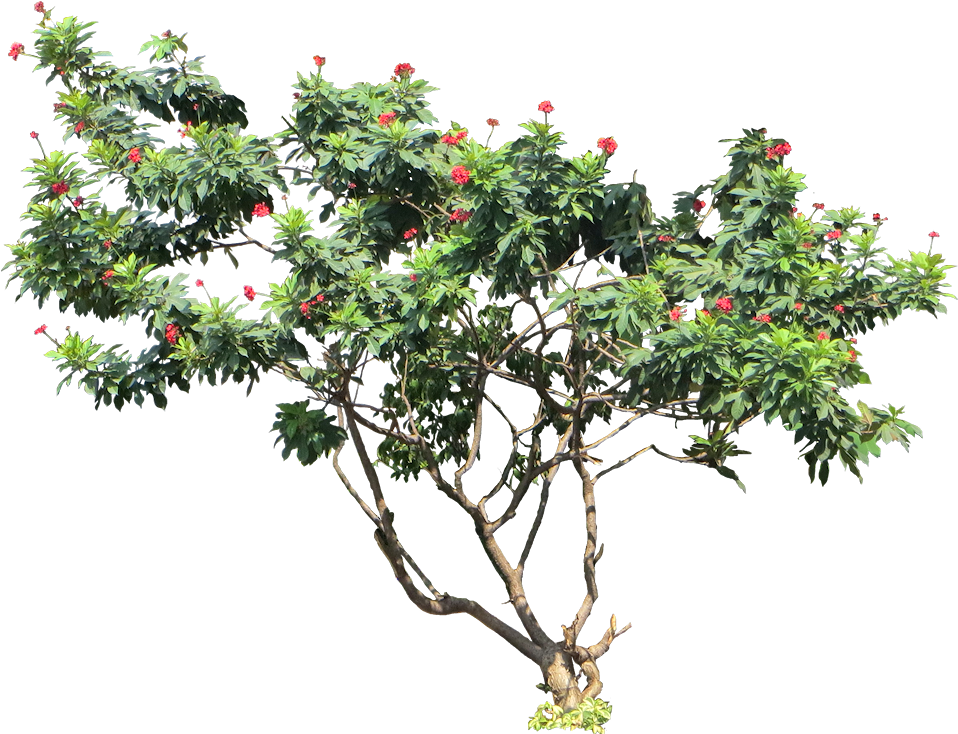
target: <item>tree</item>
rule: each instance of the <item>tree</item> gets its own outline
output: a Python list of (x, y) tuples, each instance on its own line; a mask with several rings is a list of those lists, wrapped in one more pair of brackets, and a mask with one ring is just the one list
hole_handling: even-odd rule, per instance
[[(301, 448), (307, 459), (315, 458), (309, 452), (320, 454), (331, 446), (338, 446), (345, 434), (362, 435), (361, 427), (379, 436), (386, 435), (394, 441), (379, 452), (369, 449), (365, 451), (367, 459), (361, 473), (375, 495), (379, 478), (372, 465), (377, 461), (398, 476), (412, 476), (417, 470), (426, 472), (446, 495), (462, 505), (462, 493), (455, 493), (455, 479), (444, 480), (447, 486), (443, 486), (442, 473), (439, 469), (442, 459), (453, 460), (460, 470), (474, 470), (474, 455), (473, 448), (480, 434), (475, 430), (472, 443), (463, 440), (463, 435), (468, 433), (472, 425), (479, 426), (481, 416), (478, 406), (488, 405), (485, 410), (495, 413), (503, 404), (494, 405), (481, 401), (483, 386), (494, 377), (507, 377), (528, 387), (537, 381), (522, 375), (533, 374), (547, 375), (551, 369), (556, 371), (552, 376), (557, 380), (562, 380), (562, 372), (557, 370), (556, 357), (549, 361), (545, 360), (545, 346), (542, 354), (517, 354), (511, 377), (500, 373), (505, 371), (498, 367), (499, 373), (487, 368), (483, 376), (476, 374), (475, 365), (462, 360), (449, 372), (458, 382), (459, 393), (450, 392), (443, 381), (437, 381), (433, 362), (412, 363), (412, 375), (419, 380), (418, 386), (409, 383), (410, 356), (420, 354), (426, 357), (426, 347), (437, 345), (430, 344), (432, 337), (426, 337), (427, 341), (419, 345), (420, 351), (407, 351), (400, 361), (399, 354), (390, 355), (391, 374), (377, 376), (375, 380), (369, 380), (369, 374), (379, 368), (379, 363), (367, 362), (365, 367), (369, 373), (347, 375), (339, 374), (340, 379), (359, 376), (364, 382), (379, 385), (390, 379), (395, 387), (391, 392), (387, 390), (386, 399), (380, 407), (388, 411), (386, 415), (387, 419), (381, 423), (375, 423), (369, 418), (364, 419), (352, 404), (357, 401), (346, 381), (336, 384), (334, 379), (332, 389), (328, 385), (329, 381), (322, 385), (313, 385), (312, 396), (319, 403), (326, 402), (344, 412), (338, 426), (343, 432), (327, 429), (323, 433), (323, 426), (331, 425), (318, 417), (305, 413), (298, 419), (311, 427), (310, 438)], [(623, 359), (618, 352), (605, 349), (610, 354), (604, 354), (597, 349), (602, 341), (595, 336), (611, 332), (616, 335), (611, 346), (614, 350), (629, 349), (620, 345), (618, 341), (626, 330), (638, 330), (648, 332), (670, 325), (660, 312), (657, 319), (651, 313), (654, 309), (648, 307), (649, 313), (636, 312), (624, 307), (623, 299), (631, 297), (637, 309), (656, 297), (656, 289), (629, 291), (633, 284), (650, 280), (641, 276), (650, 272), (647, 258), (650, 254), (654, 263), (650, 266), (655, 270), (655, 257), (661, 258), (659, 262), (662, 268), (673, 267), (685, 287), (691, 279), (688, 275), (690, 267), (699, 261), (706, 263), (714, 258), (698, 255), (696, 248), (704, 250), (712, 236), (703, 234), (697, 225), (701, 222), (694, 217), (698, 193), (684, 197), (669, 226), (677, 233), (683, 233), (688, 241), (684, 252), (679, 244), (674, 251), (660, 251), (653, 253), (647, 251), (643, 239), (662, 235), (662, 222), (653, 228), (655, 218), (646, 209), (647, 203), (638, 184), (626, 185), (613, 195), (612, 205), (621, 204), (623, 211), (618, 215), (607, 212), (599, 218), (603, 225), (603, 239), (611, 243), (614, 250), (616, 237), (625, 234), (627, 228), (616, 231), (626, 211), (639, 222), (638, 232), (642, 233), (645, 227), (650, 228), (640, 238), (640, 246), (635, 249), (633, 241), (627, 251), (619, 241), (618, 259), (604, 255), (604, 261), (597, 258), (588, 265), (592, 270), (583, 279), (590, 276), (606, 278), (606, 284), (591, 291), (585, 290), (583, 284), (572, 288), (575, 279), (574, 275), (559, 271), (566, 257), (556, 258), (561, 261), (548, 262), (539, 272), (540, 278), (533, 278), (530, 268), (524, 273), (517, 263), (504, 258), (508, 270), (518, 275), (520, 281), (515, 288), (507, 281), (505, 294), (492, 294), (511, 296), (513, 302), (524, 299), (529, 324), (541, 324), (540, 315), (546, 313), (546, 309), (540, 307), (536, 314), (536, 301), (532, 300), (533, 293), (539, 298), (555, 304), (563, 298), (568, 298), (562, 306), (570, 309), (565, 321), (557, 323), (555, 327), (575, 331), (569, 328), (575, 318), (584, 319), (582, 323), (574, 322), (586, 334), (577, 345), (574, 338), (558, 349), (558, 354), (568, 354), (569, 366), (572, 371), (570, 379), (575, 382), (576, 374), (586, 374), (591, 363), (596, 363), (596, 371), (607, 368)], [(671, 374), (666, 368), (673, 366), (667, 363), (660, 362), (650, 368), (653, 372), (656, 367), (664, 371), (656, 374), (654, 390), (662, 389), (661, 395), (651, 395), (661, 407), (659, 413), (667, 407), (682, 407), (701, 406), (706, 399), (715, 400), (728, 397), (731, 393), (719, 385), (709, 385), (707, 381), (691, 380), (704, 389), (694, 392), (688, 388), (689, 378), (694, 378), (694, 365), (689, 368), (689, 374), (681, 373), (680, 379), (668, 380)], [(569, 401), (564, 404), (550, 395), (540, 384), (534, 393), (542, 404), (541, 412), (544, 418), (553, 425), (562, 426), (569, 424), (563, 430), (573, 429), (568, 438), (574, 448), (577, 434), (575, 424), (586, 425), (596, 417), (603, 418), (601, 403), (596, 403), (590, 415), (588, 406), (572, 407), (588, 385), (584, 385), (567, 393)], [(421, 608), (429, 589), (417, 586), (415, 573), (410, 571), (411, 562), (403, 555), (392, 527), (390, 515), (381, 504), (375, 513), (382, 530), (379, 539), (384, 542), (385, 552), (397, 577), (401, 579), (408, 593)], [(505, 474), (505, 480), (513, 482), (514, 493), (510, 504), (531, 491), (532, 479), (537, 478), (545, 482), (548, 476), (531, 477), (535, 469), (531, 468), (538, 459), (542, 438), (533, 431), (527, 440), (522, 452), (516, 451), (513, 464)], [(468, 329), (469, 321), (463, 318), (466, 324), (461, 333), (473, 336), (482, 344), (487, 345), (491, 360), (497, 342), (506, 333), (506, 326), (498, 309), (487, 305), (482, 313), (485, 320), (471, 316), (472, 323), (486, 328)], [(608, 467), (596, 468), (597, 456), (582, 447), (573, 450), (559, 462), (574, 465), (577, 473), (585, 486), (585, 499), (589, 500), (590, 473), (593, 478)], [(716, 470), (723, 469), (730, 471), (724, 460), (735, 450), (720, 441), (714, 440), (706, 453), (695, 458), (695, 462), (711, 464)], [(448, 284), (454, 280), (449, 272), (442, 272), (442, 263), (438, 261), (423, 266), (417, 282), (451, 288)], [(570, 652), (562, 654), (564, 664), (550, 672), (555, 675), (559, 685), (552, 688), (569, 686), (567, 674), (569, 661), (566, 655), (578, 655), (577, 664), (585, 666), (586, 677), (594, 671), (589, 662), (574, 646)], [(297, 410), (303, 409), (301, 405), (284, 409), (277, 423), (287, 446), (295, 442), (297, 437), (289, 426), (295, 424)], [(711, 193), (726, 197), (727, 209), (723, 212), (720, 204), (716, 208), (712, 216), (722, 215), (727, 230), (735, 225), (732, 202), (739, 194), (732, 194), (734, 181), (730, 180), (724, 191)], [(703, 283), (707, 286), (694, 297), (686, 287), (685, 296), (693, 302), (697, 296), (707, 293), (714, 301), (724, 297), (712, 292), (719, 281), (715, 272), (704, 274)], [(440, 400), (453, 402), (458, 412), (444, 418), (438, 411), (431, 421), (421, 414), (431, 406), (439, 407)], [(524, 614), (527, 624), (532, 625), (530, 614), (512, 579), (511, 598), (521, 619)], [(476, 609), (469, 610), (506, 637), (514, 637), (510, 642), (523, 644), (504, 627), (504, 623), (495, 621)], [(618, 280), (596, 272), (600, 261), (606, 269), (624, 265), (631, 279)], [(723, 324), (720, 318), (713, 321), (693, 321), (688, 328), (700, 336), (707, 329), (719, 329)], [(587, 585), (591, 572), (591, 566), (600, 549), (592, 538), (586, 545)], [(307, 374), (305, 369), (279, 365), (281, 371), (299, 381), (310, 381), (312, 373)], [(587, 597), (580, 608), (579, 622), (572, 622), (572, 637), (577, 635), (577, 627), (582, 624), (591, 604), (592, 595)], [(765, 229), (759, 233), (767, 238), (774, 233), (773, 225), (776, 221), (773, 216), (763, 217), (759, 214), (759, 220)], [(780, 177), (782, 187), (795, 187), (798, 183), (790, 173), (780, 174), (777, 169), (767, 169)], [(580, 238), (584, 247), (596, 247), (594, 239), (590, 241), (585, 235), (591, 234), (583, 223), (582, 228), (574, 234)], [(534, 238), (537, 234), (532, 224), (530, 229), (516, 235), (528, 235), (530, 244), (525, 249), (530, 249), (535, 256)], [(640, 392), (629, 396), (627, 392), (618, 399), (625, 400), (640, 398), (633, 406), (624, 406), (635, 412), (643, 397)], [(469, 356), (470, 345), (459, 340), (451, 346), (463, 355)], [(758, 133), (751, 133), (750, 145), (755, 148), (747, 153), (754, 158), (760, 142)], [(855, 366), (858, 362), (848, 362), (852, 366), (840, 365), (847, 372), (846, 379), (860, 375)], [(458, 292), (453, 291), (453, 306), (461, 306), (465, 290)], [(648, 357), (643, 361), (644, 354), (630, 354), (637, 366), (646, 364)], [(569, 247), (570, 254), (574, 253), (576, 242), (574, 237), (563, 243)], [(486, 551), (496, 558), (495, 546), (487, 539)], [(558, 157), (545, 144), (545, 152), (558, 164)], [(576, 696), (570, 690), (566, 697), (559, 697), (562, 703), (570, 704), (569, 696)], [(838, 371), (838, 364), (829, 363), (822, 369)], [(359, 369), (364, 364), (361, 356), (357, 363), (346, 367)], [(442, 329), (442, 321), (428, 324), (430, 328)], [(556, 255), (550, 249), (541, 254), (544, 259)], [(541, 127), (528, 131), (530, 135), (543, 134)], [(610, 617), (609, 631), (604, 635), (611, 640), (613, 623)], [(433, 599), (427, 606), (434, 613), (433, 602), (441, 604), (442, 600)], [(498, 277), (499, 269), (494, 273), (485, 270), (482, 275)], [(555, 240), (558, 232), (554, 230), (547, 232), (551, 240)], [(782, 201), (788, 201), (793, 191), (781, 195)], [(735, 306), (740, 302), (737, 295), (733, 295), (731, 303)], [(328, 442), (311, 437), (324, 435), (329, 437)], [(418, 442), (420, 453), (408, 450)], [(629, 194), (616, 201), (617, 194), (624, 191)], [(742, 405), (733, 401), (728, 410), (735, 410), (735, 405)], [(426, 312), (427, 323), (435, 314)], [(470, 471), (462, 471), (459, 477), (467, 477)], [(541, 283), (550, 280), (549, 287), (542, 287)], [(362, 458), (363, 451), (361, 443), (357, 448)], [(453, 601), (450, 607), (461, 606), (459, 602)], [(628, 323), (632, 318), (639, 319), (639, 323)], [(679, 262), (668, 265), (670, 257)], [(574, 293), (575, 288), (583, 289), (581, 294)], [(354, 350), (349, 352), (355, 358), (359, 356)], [(648, 325), (641, 323), (642, 318), (650, 321)], [(772, 290), (771, 286), (779, 284), (770, 282), (766, 285)], [(513, 443), (521, 446), (522, 442), (517, 439)], [(429, 272), (430, 267), (436, 268), (436, 273)], [(420, 198), (413, 198), (414, 202), (421, 203)], [(443, 302), (437, 300), (438, 306), (445, 306)], [(428, 445), (423, 442), (426, 438), (431, 439)], [(596, 202), (590, 202), (590, 207), (595, 208)], [(718, 434), (713, 432), (713, 439), (718, 438)], [(408, 422), (408, 426), (395, 426)], [(430, 454), (437, 457), (430, 461)], [(571, 419), (563, 421), (563, 415)], [(762, 238), (757, 237), (750, 245)], [(757, 323), (755, 329), (763, 328)], [(639, 254), (642, 254), (640, 269)], [(707, 365), (701, 368), (708, 372)], [(513, 150), (513, 161), (517, 157)], [(563, 284), (563, 277), (569, 285)], [(812, 344), (811, 349), (819, 345)], [(556, 467), (544, 467), (550, 470)], [(516, 522), (510, 518), (507, 522)], [(680, 215), (687, 215), (683, 220)], [(336, 360), (337, 354), (331, 357)], [(473, 408), (470, 413), (470, 402)], [(640, 410), (649, 407), (644, 405)]]

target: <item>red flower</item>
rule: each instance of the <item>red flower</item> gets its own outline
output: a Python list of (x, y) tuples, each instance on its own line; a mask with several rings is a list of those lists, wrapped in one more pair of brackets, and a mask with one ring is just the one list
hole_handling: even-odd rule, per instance
[(180, 134), (181, 138), (185, 138), (186, 136), (190, 134), (190, 130), (192, 123), (189, 119), (186, 123), (185, 127), (178, 130), (179, 134)]
[(939, 233), (935, 232), (937, 231), (931, 231), (928, 236), (931, 238), (935, 238), (940, 237)]
[(753, 320), (765, 323), (770, 323), (772, 319), (771, 315), (767, 313), (754, 316)]
[(619, 145), (617, 143), (612, 136), (607, 138), (602, 138), (598, 139), (597, 144), (600, 149), (604, 151), (607, 156), (613, 155)]
[(418, 281), (417, 280), (417, 278), (416, 274), (412, 273), (414, 274), (410, 274), (410, 280), (414, 282)]
[(13, 60), (16, 61), (19, 55), (24, 52), (24, 44), (16, 42), (11, 45), (11, 47), (8, 56), (12, 57)]
[(403, 239), (408, 240), (414, 238), (418, 234), (418, 230), (415, 228), (411, 228), (403, 233)]
[(877, 223), (883, 221), (887, 221), (887, 217), (883, 218), (881, 217), (880, 213), (877, 213), (873, 214), (873, 221)]
[(845, 309), (843, 305), (842, 304), (838, 304), (834, 306), (834, 310), (839, 313), (844, 313)]
[(351, 190), (356, 188), (356, 184), (352, 182), (350, 182), (347, 184), (347, 188)]
[(814, 209), (823, 210), (826, 206), (822, 203), (814, 203), (813, 206)]
[(106, 249), (110, 249), (112, 246), (112, 240), (108, 239), (103, 242), (103, 247)]
[(856, 350), (852, 348), (853, 349), (849, 349), (848, 355), (849, 361), (854, 362), (857, 360), (857, 355)]
[(82, 196), (78, 196), (73, 202), (74, 206), (78, 208), (82, 206), (84, 202), (84, 198)]
[(110, 269), (106, 271), (105, 271), (103, 275), (101, 277), (102, 280), (106, 281), (113, 277), (115, 274), (114, 270)]
[(39, 137), (39, 135), (37, 132), (33, 131), (30, 133), (30, 137), (35, 139)]
[(45, 11), (44, 3), (41, 1), (35, 3), (34, 8), (35, 11), (40, 13), (44, 13)]
[(706, 316), (711, 316), (710, 310), (706, 309), (701, 309), (700, 312)]
[(66, 103), (58, 102), (53, 104), (54, 110), (55, 112), (66, 107)]
[(661, 242), (674, 242), (675, 240), (674, 236), (668, 235), (663, 235), (665, 234), (657, 236), (657, 240)]
[(85, 126), (85, 122), (81, 120), (76, 124), (74, 129), (75, 133), (79, 135), (82, 130), (83, 130)]
[(310, 302), (306, 301), (300, 304), (300, 309), (301, 313), (309, 318), (308, 311), (310, 306)]
[(670, 320), (675, 321), (679, 321), (685, 310), (679, 307), (674, 307), (676, 308), (671, 309), (669, 313)]
[(549, 100), (545, 100), (538, 105), (538, 110), (547, 114), (553, 112), (554, 108)]
[(453, 167), (450, 174), (453, 181), (458, 185), (463, 185), (469, 182), (470, 178), (470, 171), (463, 166), (459, 165)]
[(194, 103), (193, 106), (193, 110), (196, 111), (199, 109), (199, 103)]
[(129, 160), (134, 163), (139, 163), (141, 160), (140, 149), (137, 147), (132, 149), (128, 155)]
[(171, 323), (166, 325), (165, 330), (165, 339), (172, 345), (176, 345), (181, 333), (180, 328), (176, 325)]
[(295, 92), (297, 93), (293, 93), (293, 97), (296, 99), (300, 99), (301, 95), (299, 92)]
[(468, 130), (459, 130), (453, 135), (445, 134), (441, 137), (440, 142), (451, 145), (458, 145), (460, 141), (468, 136)]
[(204, 285), (204, 281), (201, 279), (197, 279), (195, 283), (196, 286), (199, 287), (203, 287)]
[(853, 338), (855, 337), (849, 339), (850, 343), (855, 344), (857, 344), (857, 338)]
[(322, 294), (318, 294), (313, 300), (314, 303), (320, 303), (324, 302), (325, 298), (326, 297)]
[(415, 73), (415, 69), (408, 63), (399, 63), (394, 69), (394, 77), (407, 78)]
[(395, 120), (396, 116), (396, 112), (388, 112), (381, 114), (378, 118), (378, 122), (381, 127), (387, 127), (393, 124)]
[(825, 240), (833, 240), (839, 238), (843, 232), (839, 229), (835, 229), (825, 234)]
[(69, 190), (69, 186), (65, 181), (60, 181), (60, 182), (53, 184), (51, 188), (54, 194), (61, 195), (66, 194)]
[(450, 215), (450, 221), (455, 222), (463, 223), (467, 221), (472, 216), (472, 212), (459, 209), (455, 209)]
[(500, 122), (495, 118), (489, 118), (486, 120), (486, 124), (492, 127), (500, 126)]
[(726, 314), (732, 310), (732, 300), (728, 297), (716, 299), (716, 307), (724, 313)]
[(700, 213), (705, 207), (705, 202), (697, 199), (693, 202), (692, 207), (695, 213)]
[(314, 55), (313, 59), (317, 67), (322, 67), (326, 62), (326, 58), (318, 55)]
[(819, 341), (823, 341), (828, 339), (828, 338), (827, 334), (823, 331), (822, 331), (818, 334), (817, 338)]
[(804, 304), (800, 302), (796, 302), (794, 306), (794, 307), (796, 311), (800, 311), (804, 308)]
[(259, 217), (265, 217), (270, 215), (270, 210), (268, 205), (264, 202), (260, 202), (255, 205), (252, 211), (252, 216)]
[(244, 288), (244, 295), (249, 301), (253, 301), (255, 297), (256, 293), (252, 287), (247, 284)]
[(47, 328), (47, 324), (43, 324), (34, 331), (34, 334), (37, 335), (45, 332)]
[(766, 156), (768, 160), (776, 157), (781, 157), (790, 154), (792, 149), (789, 143), (785, 142), (786, 143), (779, 144), (773, 147), (766, 147)]
[(811, 242), (805, 242), (801, 244), (804, 249), (810, 249), (814, 247), (814, 244)]

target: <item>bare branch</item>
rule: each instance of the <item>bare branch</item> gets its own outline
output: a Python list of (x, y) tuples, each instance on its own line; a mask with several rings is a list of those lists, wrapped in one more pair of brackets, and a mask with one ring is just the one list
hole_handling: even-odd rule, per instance
[(611, 472), (624, 466), (653, 447), (651, 445), (637, 451), (628, 457), (620, 461), (608, 468), (603, 470), (596, 475), (593, 480), (593, 484), (597, 483), (602, 476)]

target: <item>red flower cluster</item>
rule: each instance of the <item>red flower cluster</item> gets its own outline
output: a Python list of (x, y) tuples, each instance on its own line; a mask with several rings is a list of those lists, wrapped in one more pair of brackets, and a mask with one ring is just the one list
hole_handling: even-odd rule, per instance
[(669, 313), (670, 320), (675, 321), (679, 321), (684, 313), (684, 308), (676, 307), (671, 309)]
[(711, 314), (710, 310), (706, 309), (701, 309), (700, 312), (706, 316), (711, 316)]
[(935, 232), (937, 231), (931, 231), (928, 236), (931, 238), (935, 238), (940, 237), (939, 233)]
[(825, 240), (833, 240), (839, 238), (843, 232), (839, 229), (834, 230), (830, 231), (825, 234)]
[(244, 288), (244, 295), (249, 301), (253, 301), (255, 297), (256, 293), (254, 289), (251, 286), (247, 285)]
[(843, 305), (842, 304), (838, 304), (834, 306), (834, 310), (839, 313), (844, 313), (845, 309)]
[(411, 228), (403, 233), (403, 239), (408, 240), (414, 238), (418, 233), (418, 229), (414, 228)]
[(800, 302), (796, 302), (794, 306), (794, 307), (796, 311), (800, 311), (804, 308), (804, 304)]
[(181, 334), (180, 328), (176, 325), (171, 323), (166, 325), (165, 330), (165, 339), (172, 345), (176, 344)]
[(51, 188), (54, 194), (61, 195), (66, 194), (69, 190), (69, 186), (65, 181), (61, 181), (53, 184)]
[(826, 206), (822, 203), (814, 203), (813, 206), (814, 209), (823, 210)]
[(326, 58), (318, 55), (314, 55), (313, 59), (317, 67), (322, 67), (326, 62)]
[(34, 8), (35, 11), (40, 13), (44, 13), (45, 11), (44, 3), (41, 1), (35, 3)]
[(190, 134), (191, 130), (192, 121), (188, 120), (184, 128), (180, 128), (178, 131), (182, 139), (186, 137), (186, 136)]
[(347, 188), (351, 190), (356, 188), (356, 184), (354, 182), (350, 182), (347, 184)]
[(415, 73), (415, 69), (408, 63), (401, 63), (396, 65), (394, 69), (394, 76), (401, 78), (407, 78)]
[(753, 320), (765, 323), (770, 323), (772, 319), (771, 315), (767, 313), (754, 316)]
[(199, 287), (203, 287), (204, 285), (204, 281), (201, 279), (197, 279), (195, 283), (196, 286)]
[(732, 309), (732, 300), (728, 297), (716, 299), (716, 307), (724, 313), (729, 313)]
[(852, 349), (849, 349), (848, 355), (849, 361), (854, 362), (857, 360), (857, 354), (855, 349), (851, 348)]
[(823, 331), (822, 331), (818, 334), (817, 338), (819, 341), (823, 341), (828, 339), (828, 338), (827, 334)]
[(766, 154), (768, 160), (776, 157), (781, 157), (790, 154), (792, 149), (789, 143), (785, 142), (786, 143), (779, 144), (773, 147), (766, 147)]
[(48, 325), (44, 324), (43, 324), (34, 331), (34, 334), (37, 335), (42, 333), (46, 331)]
[(67, 106), (66, 104), (61, 102), (53, 103), (53, 107), (55, 112), (66, 107)]
[(607, 138), (602, 138), (598, 139), (597, 144), (600, 149), (604, 151), (607, 156), (612, 156), (617, 149), (618, 145), (612, 136)]
[(446, 134), (441, 137), (440, 142), (443, 143), (453, 145), (458, 145), (460, 141), (468, 136), (468, 130), (463, 129), (458, 131), (453, 135)]
[(270, 210), (268, 205), (264, 202), (260, 202), (255, 205), (252, 211), (251, 215), (257, 217), (265, 217), (270, 215)]
[(874, 214), (873, 215), (873, 221), (877, 223), (881, 222), (882, 221), (887, 221), (887, 217), (882, 218), (880, 214), (881, 213), (876, 213)]
[(472, 215), (472, 211), (465, 211), (461, 209), (455, 209), (450, 215), (450, 221), (453, 222), (463, 223), (467, 222)]
[(39, 135), (37, 132), (33, 131), (31, 131), (30, 136), (32, 138), (36, 139), (40, 136)]
[(24, 44), (15, 42), (11, 46), (8, 56), (12, 57), (13, 60), (16, 61), (19, 55), (24, 52)]
[(103, 281), (107, 281), (115, 275), (115, 274), (114, 270), (110, 269), (106, 271), (105, 271), (101, 278)]
[(410, 280), (414, 282), (418, 281), (417, 280), (417, 276), (414, 272), (413, 274), (410, 274)]
[(453, 167), (450, 174), (453, 181), (458, 185), (464, 185), (469, 182), (471, 173), (464, 166), (458, 165)]
[(486, 124), (492, 127), (495, 127), (500, 125), (500, 123), (498, 119), (494, 118), (489, 118), (486, 120)]
[(78, 208), (82, 206), (84, 202), (84, 198), (82, 196), (78, 196), (73, 202), (74, 206)]
[(658, 235), (657, 240), (660, 242), (674, 242), (675, 238), (670, 235), (663, 235)]
[(74, 129), (75, 133), (79, 135), (84, 128), (85, 126), (85, 122), (81, 120), (76, 124)]
[(811, 249), (814, 247), (814, 243), (810, 242), (805, 242), (801, 244), (804, 249)]
[(311, 319), (309, 312), (310, 307), (314, 304), (316, 304), (324, 302), (325, 298), (323, 294), (319, 294), (311, 301), (305, 301), (300, 304), (300, 311), (307, 319)]
[(137, 163), (141, 162), (140, 149), (137, 147), (132, 149), (128, 155), (128, 159), (133, 163)]
[(378, 122), (381, 127), (387, 127), (393, 124), (396, 118), (396, 112), (389, 112), (381, 114), (378, 118)]
[(705, 202), (699, 200), (695, 200), (692, 205), (692, 209), (693, 209), (695, 213), (700, 213), (705, 207)]
[(547, 114), (553, 112), (554, 108), (550, 101), (546, 100), (539, 104), (538, 110)]

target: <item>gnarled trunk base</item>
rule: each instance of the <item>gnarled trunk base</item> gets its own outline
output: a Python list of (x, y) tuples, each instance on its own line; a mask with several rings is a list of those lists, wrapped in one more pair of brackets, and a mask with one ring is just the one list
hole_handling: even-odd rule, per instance
[(576, 657), (568, 650), (557, 644), (545, 651), (540, 662), (540, 668), (543, 674), (544, 681), (551, 689), (554, 703), (566, 712), (576, 708), (587, 697), (596, 698), (602, 689), (602, 683), (599, 676), (599, 672), (594, 660), (587, 658), (580, 662), (581, 672), (585, 673), (587, 681), (585, 689), (580, 689), (575, 669)]

